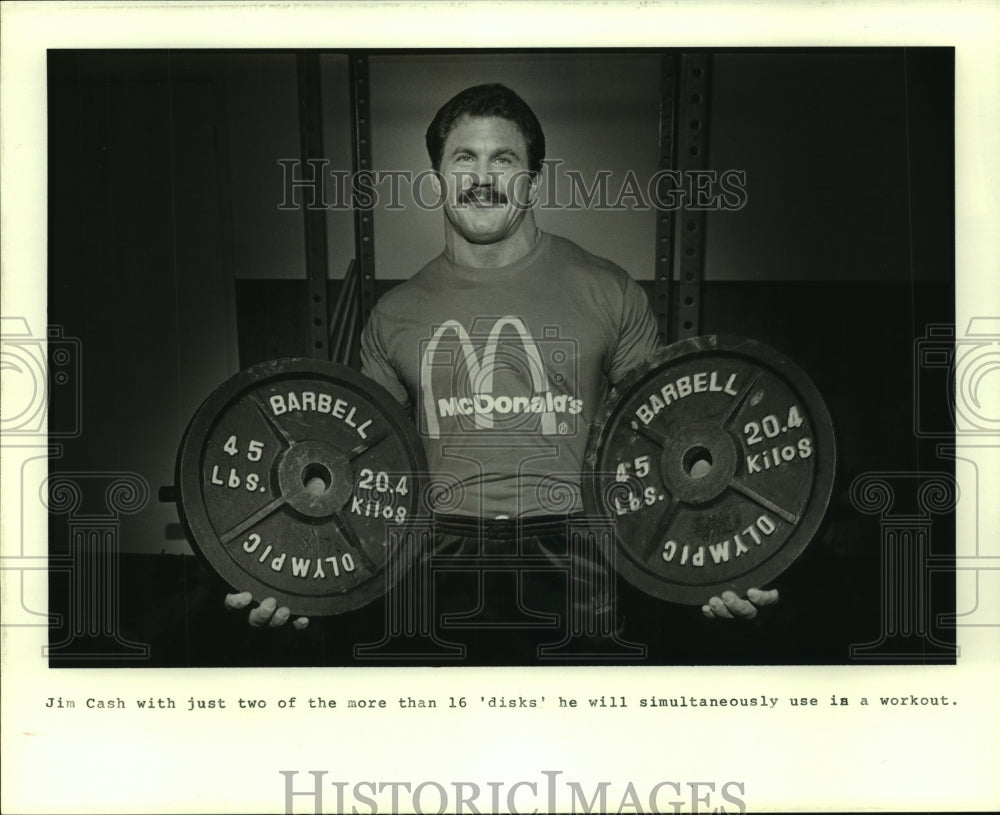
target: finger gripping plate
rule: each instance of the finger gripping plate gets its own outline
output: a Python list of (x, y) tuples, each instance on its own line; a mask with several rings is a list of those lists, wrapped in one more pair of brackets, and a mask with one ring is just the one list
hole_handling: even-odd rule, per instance
[(836, 465), (833, 423), (819, 392), (801, 369), (774, 349), (752, 340), (713, 336), (686, 339), (665, 348), (613, 388), (592, 425), (583, 478), (585, 510), (593, 516), (613, 520), (617, 534), (613, 565), (630, 582), (653, 596), (680, 603), (699, 604), (728, 589), (742, 596), (748, 588), (765, 586), (797, 558), (819, 529), (832, 493)]
[(182, 439), (176, 466), (180, 516), (196, 552), (237, 591), (250, 591), (257, 601), (273, 596), (295, 615), (332, 615), (355, 609), (385, 593), (387, 572), (397, 578), (409, 566), (405, 532), (420, 515), (426, 468), (424, 452), (415, 428), (397, 401), (380, 386), (347, 367), (317, 360), (288, 359), (262, 363), (239, 373), (214, 391), (197, 410)]

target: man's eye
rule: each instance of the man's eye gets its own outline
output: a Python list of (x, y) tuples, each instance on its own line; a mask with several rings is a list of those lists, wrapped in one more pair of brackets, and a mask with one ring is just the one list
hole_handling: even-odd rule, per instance
[(466, 154), (461, 154), (463, 155), (456, 156), (454, 160), (457, 162), (465, 162), (470, 161), (472, 157)]
[(494, 163), (501, 164), (506, 166), (511, 164), (511, 159), (506, 156), (501, 156), (494, 159)]

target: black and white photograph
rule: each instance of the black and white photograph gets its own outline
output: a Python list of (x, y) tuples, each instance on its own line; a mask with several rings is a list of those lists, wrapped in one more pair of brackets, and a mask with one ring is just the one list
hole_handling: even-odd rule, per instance
[[(625, 662), (652, 664), (954, 662), (954, 458), (937, 452), (948, 441), (947, 359), (954, 319), (953, 154), (953, 49), (890, 49), (454, 51), (49, 51), (49, 319), (72, 357), (67, 386), (52, 385), (52, 414), (79, 428), (48, 465), (50, 559), (49, 609), (66, 623), (50, 630), (50, 665), (208, 666)], [(101, 578), (88, 627), (69, 610)], [(920, 606), (891, 593), (920, 569)], [(102, 509), (116, 525), (96, 548), (92, 516)], [(897, 539), (886, 527), (911, 517)]]
[[(36, 93), (4, 138), (3, 479), (4, 687), (16, 672), (17, 716), (4, 704), (4, 762), (73, 755), (85, 795), (18, 786), (8, 811), (717, 812), (875, 807), (988, 810), (997, 804), (995, 735), (942, 760), (914, 740), (950, 745), (997, 712), (988, 679), (998, 635), (996, 513), (989, 498), (1000, 431), (995, 177), (996, 49), (966, 28), (997, 13), (976, 5), (940, 38), (916, 22), (909, 38), (677, 35), (627, 40), (396, 36), (390, 8), (206, 6), (128, 12), (116, 34), (58, 35), (25, 47)], [(243, 15), (258, 36), (179, 36), (184, 21), (204, 20), (207, 31)], [(535, 4), (491, 4), (497, 27), (527, 21)], [(420, 26), (463, 26), (431, 2)], [(827, 773), (861, 778), (856, 789), (820, 788)], [(304, 37), (270, 28), (278, 20), (321, 26)], [(823, 769), (810, 764), (829, 737), (838, 757)], [(730, 760), (714, 751), (735, 735), (749, 743)], [(379, 35), (341, 28), (361, 19), (389, 26)], [(664, 13), (636, 6), (612, 26)], [(29, 14), (4, 6), (6, 20), (28, 28)], [(4, 97), (20, 94), (6, 61)], [(163, 37), (134, 25), (162, 18)], [(92, 737), (106, 758), (79, 750)], [(953, 783), (930, 771), (945, 760)]]

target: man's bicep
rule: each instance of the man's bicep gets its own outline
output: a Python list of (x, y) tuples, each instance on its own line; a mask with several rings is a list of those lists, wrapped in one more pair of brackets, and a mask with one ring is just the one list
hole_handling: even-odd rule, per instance
[(408, 391), (396, 368), (386, 347), (381, 333), (377, 313), (373, 312), (362, 333), (360, 348), (361, 373), (385, 389), (408, 410), (410, 409), (410, 400)]
[(611, 361), (609, 378), (613, 385), (643, 363), (662, 347), (659, 338), (659, 330), (649, 300), (642, 288), (630, 278), (625, 288), (618, 336)]

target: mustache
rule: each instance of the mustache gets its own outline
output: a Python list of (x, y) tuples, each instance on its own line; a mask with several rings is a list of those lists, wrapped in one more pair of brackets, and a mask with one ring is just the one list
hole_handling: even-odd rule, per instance
[(493, 185), (478, 185), (465, 190), (461, 191), (457, 197), (457, 203), (462, 204), (484, 204), (495, 205), (499, 204), (506, 205), (509, 200), (506, 194), (501, 190)]

